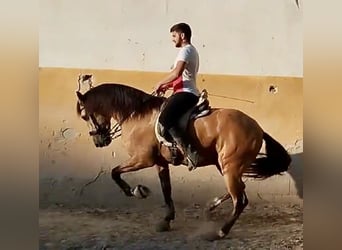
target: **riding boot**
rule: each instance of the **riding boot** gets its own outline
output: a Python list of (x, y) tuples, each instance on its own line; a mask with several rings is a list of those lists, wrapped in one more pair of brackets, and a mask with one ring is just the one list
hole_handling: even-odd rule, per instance
[(169, 134), (173, 137), (174, 141), (181, 147), (184, 153), (186, 158), (187, 158), (187, 162), (189, 171), (193, 170), (197, 167), (198, 161), (198, 153), (197, 151), (189, 141), (187, 136), (183, 133), (180, 132), (174, 128), (172, 128), (168, 130)]

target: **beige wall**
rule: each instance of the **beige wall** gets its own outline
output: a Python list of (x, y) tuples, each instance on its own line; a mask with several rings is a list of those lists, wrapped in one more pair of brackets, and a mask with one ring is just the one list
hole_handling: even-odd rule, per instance
[[(121, 194), (110, 178), (108, 171), (127, 157), (119, 139), (104, 149), (96, 149), (88, 135), (86, 124), (77, 118), (75, 110), (77, 79), (79, 73), (93, 73), (96, 82), (121, 82), (151, 92), (153, 86), (169, 69), (177, 52), (170, 40), (169, 29), (172, 24), (181, 21), (189, 22), (194, 30), (193, 42), (200, 52), (200, 76), (198, 82), (199, 87), (208, 89), (211, 105), (217, 107), (232, 107), (242, 110), (257, 120), (263, 128), (282, 143), (292, 154), (295, 163), (286, 175), (259, 182), (248, 180), (247, 187), (250, 196), (268, 198), (292, 196), (302, 195), (302, 169), (303, 135), (302, 33), (302, 12), (292, 0), (228, 1), (208, 1), (153, 0), (139, 1), (130, 0), (74, 1), (56, 1), (48, 0), (41, 3), (40, 35), (39, 39), (40, 77), (39, 107), (40, 121), (40, 200), (42, 206), (56, 202), (71, 205), (119, 206), (131, 202)], [(188, 200), (205, 201), (224, 192), (224, 183), (215, 168), (209, 167), (188, 173), (186, 168), (172, 168), (172, 176), (175, 200), (179, 202)], [(155, 193), (154, 198), (160, 200), (160, 189), (155, 171), (151, 169), (124, 176), (133, 184), (149, 184)], [(81, 187), (98, 173), (101, 167), (108, 172), (95, 183), (89, 186), (82, 197), (77, 195)], [(277, 87), (276, 94), (269, 91), (270, 85)]]

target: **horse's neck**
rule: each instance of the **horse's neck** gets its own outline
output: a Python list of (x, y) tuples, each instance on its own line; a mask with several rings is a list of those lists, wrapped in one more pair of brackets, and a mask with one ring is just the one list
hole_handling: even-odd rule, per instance
[(137, 117), (133, 117), (122, 123), (121, 127), (122, 129), (122, 136), (125, 136), (133, 133), (137, 131), (138, 130), (142, 131), (144, 130), (148, 131), (150, 130), (154, 131), (154, 127), (157, 116), (159, 112), (158, 110), (155, 110), (150, 113), (142, 117), (138, 116)]

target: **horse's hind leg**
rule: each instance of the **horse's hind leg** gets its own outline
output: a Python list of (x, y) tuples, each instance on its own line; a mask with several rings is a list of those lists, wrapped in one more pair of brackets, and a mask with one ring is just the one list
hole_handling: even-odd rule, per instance
[(208, 220), (210, 220), (211, 216), (211, 213), (219, 206), (225, 201), (230, 199), (231, 197), (229, 193), (226, 194), (221, 196), (222, 197), (217, 197), (215, 198), (209, 203), (205, 209), (205, 215)]
[(227, 190), (230, 195), (232, 199), (233, 205), (234, 207), (230, 217), (226, 220), (224, 224), (218, 232), (214, 232), (214, 234), (209, 234), (204, 237), (209, 240), (215, 240), (220, 239), (226, 236), (247, 205), (248, 204), (248, 200), (244, 190), (245, 186), (241, 178), (241, 174), (243, 166), (237, 164), (235, 165), (229, 165), (224, 171), (224, 178)]
[(226, 236), (229, 232), (232, 227), (243, 211), (246, 206), (248, 205), (248, 201), (247, 196), (244, 190), (245, 190), (245, 185), (242, 180), (240, 175), (239, 174), (235, 174), (233, 169), (232, 173), (228, 173), (224, 176), (226, 183), (227, 188), (232, 198), (233, 204), (233, 209), (232, 213), (230, 217), (225, 223), (219, 232), (219, 236), (222, 237)]
[(171, 194), (171, 186), (169, 168), (167, 163), (162, 166), (158, 165), (156, 165), (159, 177), (162, 190), (166, 207), (166, 215), (157, 225), (156, 230), (159, 232), (165, 231), (169, 231), (170, 229), (170, 221), (175, 219), (175, 210), (174, 205)]

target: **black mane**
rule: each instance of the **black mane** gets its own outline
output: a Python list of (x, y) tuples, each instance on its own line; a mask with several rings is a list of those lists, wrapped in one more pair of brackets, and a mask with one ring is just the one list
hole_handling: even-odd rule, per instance
[[(156, 109), (159, 109), (166, 98), (162, 97), (153, 96), (135, 88), (126, 85), (113, 83), (103, 83), (95, 87), (90, 90), (84, 94), (84, 107), (87, 112), (91, 113), (96, 112), (105, 115), (112, 115), (121, 120), (126, 119), (132, 115), (132, 117), (143, 116), (151, 112)], [(81, 110), (79, 104), (77, 106), (77, 113), (80, 115)]]

